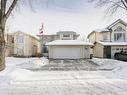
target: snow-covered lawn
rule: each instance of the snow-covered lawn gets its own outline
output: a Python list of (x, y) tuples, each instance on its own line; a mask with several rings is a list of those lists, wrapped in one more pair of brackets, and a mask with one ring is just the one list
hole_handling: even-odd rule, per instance
[(42, 58), (19, 58), (7, 57), (6, 60), (6, 68), (4, 71), (0, 72), (0, 95), (127, 95), (127, 62), (125, 62), (109, 59), (102, 59), (94, 58), (91, 60), (78, 60), (74, 61), (70, 60), (65, 60), (57, 61), (59, 60), (51, 61), (46, 60), (48, 59)]

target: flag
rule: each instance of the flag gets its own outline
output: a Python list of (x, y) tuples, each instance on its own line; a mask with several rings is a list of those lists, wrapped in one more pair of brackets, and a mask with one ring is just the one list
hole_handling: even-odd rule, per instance
[(43, 23), (41, 27), (39, 30), (39, 34), (41, 34), (42, 36), (43, 32)]

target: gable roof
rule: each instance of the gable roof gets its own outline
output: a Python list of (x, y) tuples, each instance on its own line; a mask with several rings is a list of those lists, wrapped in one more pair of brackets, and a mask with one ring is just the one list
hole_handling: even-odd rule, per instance
[(120, 22), (126, 26), (127, 26), (127, 23), (120, 19), (118, 19), (118, 20), (114, 22), (110, 25), (107, 27), (103, 29), (97, 29), (88, 34), (87, 38), (89, 38), (90, 35), (95, 32), (110, 32), (110, 29), (118, 23)]
[(88, 34), (87, 38), (89, 38), (89, 37), (92, 33), (99, 32), (110, 32), (110, 30), (105, 28), (103, 29), (97, 29)]
[(52, 45), (88, 45), (92, 46), (93, 44), (88, 42), (76, 40), (57, 40), (53, 41), (45, 44), (49, 46)]
[(39, 41), (37, 37), (36, 39), (36, 37), (24, 32), (20, 31), (17, 31), (13, 33), (15, 34), (13, 35), (18, 34), (22, 34), (30, 37), (34, 39)]
[(110, 29), (118, 23), (120, 22), (121, 23), (125, 25), (126, 27), (127, 25), (127, 23), (120, 19), (119, 19), (107, 27), (107, 29)]

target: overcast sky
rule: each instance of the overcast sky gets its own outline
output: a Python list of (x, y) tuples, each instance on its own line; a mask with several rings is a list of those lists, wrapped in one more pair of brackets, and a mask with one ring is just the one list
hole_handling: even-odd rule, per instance
[(42, 6), (36, 6), (36, 12), (30, 10), (26, 7), (22, 6), (24, 7), (19, 11), (21, 12), (16, 12), (15, 11), (14, 16), (10, 17), (8, 21), (7, 26), (9, 30), (9, 32), (14, 32), (19, 30), (30, 34), (36, 36), (38, 33), (39, 35), (39, 27), (40, 29), (42, 22), (44, 25), (44, 34), (54, 34), (59, 31), (74, 31), (81, 35), (82, 37), (86, 37), (88, 33), (90, 33), (92, 30), (105, 28), (106, 26), (110, 24), (114, 21), (118, 19), (123, 19), (126, 23), (127, 21), (127, 13), (123, 12), (120, 12), (113, 16), (114, 17), (110, 17), (104, 18), (105, 15), (104, 10), (105, 9), (99, 8), (95, 8), (94, 4), (89, 3), (85, 2), (88, 0), (54, 0), (54, 3), (53, 0), (49, 0), (49, 3), (47, 4), (46, 0), (41, 0), (44, 2), (40, 5)]

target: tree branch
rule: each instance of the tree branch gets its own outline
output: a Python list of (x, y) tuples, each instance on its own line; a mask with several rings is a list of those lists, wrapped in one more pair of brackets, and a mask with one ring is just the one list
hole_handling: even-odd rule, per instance
[(127, 0), (124, 0), (126, 3), (127, 5)]
[(19, 0), (13, 0), (12, 4), (11, 5), (7, 11), (7, 13), (5, 15), (5, 19), (7, 19), (10, 15), (12, 11), (15, 7), (18, 1)]
[(114, 4), (115, 4), (119, 7), (126, 10), (126, 8), (120, 5), (120, 2), (122, 1), (115, 2), (111, 0), (109, 1)]
[[(123, 0), (121, 0), (122, 3), (126, 9), (127, 11), (127, 6)], [(125, 0), (125, 1), (126, 1), (126, 0)], [(127, 2), (126, 2), (126, 3), (127, 3)]]

